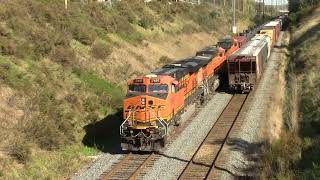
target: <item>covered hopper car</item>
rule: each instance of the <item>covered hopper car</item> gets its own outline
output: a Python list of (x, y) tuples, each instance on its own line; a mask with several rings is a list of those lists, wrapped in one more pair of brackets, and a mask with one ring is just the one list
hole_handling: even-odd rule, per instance
[(259, 80), (262, 74), (264, 68), (264, 64), (265, 64), (268, 58), (268, 53), (269, 49), (267, 40), (263, 38), (254, 38), (248, 42), (241, 48), (231, 56), (227, 60), (228, 73), (229, 85), (231, 89), (235, 91), (248, 92), (254, 88), (254, 86)]

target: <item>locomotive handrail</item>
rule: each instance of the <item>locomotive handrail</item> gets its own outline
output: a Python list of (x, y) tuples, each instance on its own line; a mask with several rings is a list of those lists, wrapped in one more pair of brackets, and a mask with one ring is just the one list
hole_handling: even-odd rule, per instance
[(163, 120), (157, 116), (154, 115), (156, 114), (153, 114), (159, 122), (160, 123), (162, 127), (164, 127), (165, 132), (164, 136), (168, 135), (167, 134), (167, 132), (168, 124)]
[(124, 124), (128, 121), (133, 111), (131, 110), (130, 109), (128, 117), (126, 118), (124, 122), (120, 125), (120, 135), (123, 135), (123, 128)]
[[(168, 124), (163, 120), (157, 117), (158, 120), (162, 126), (165, 128), (165, 133), (164, 136), (166, 136), (167, 135), (167, 127), (168, 127)], [(165, 123), (163, 124), (163, 123)], [(165, 125), (164, 125), (165, 124)]]

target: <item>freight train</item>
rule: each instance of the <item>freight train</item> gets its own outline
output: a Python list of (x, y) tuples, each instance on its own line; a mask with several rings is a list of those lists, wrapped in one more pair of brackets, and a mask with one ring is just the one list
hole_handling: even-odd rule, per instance
[[(274, 27), (273, 21), (265, 25), (257, 27), (249, 31), (245, 31), (237, 36), (220, 40), (217, 44), (205, 48), (197, 52), (195, 56), (177, 61), (152, 71), (150, 74), (128, 81), (128, 91), (123, 104), (123, 114), (124, 120), (120, 127), (121, 145), (122, 150), (131, 151), (158, 151), (165, 147), (169, 131), (169, 127), (180, 124), (181, 116), (189, 105), (194, 104), (202, 104), (209, 94), (213, 93), (216, 90), (223, 79), (229, 80), (230, 87), (236, 89), (244, 90), (251, 89), (261, 75), (263, 68), (263, 62), (265, 63), (270, 53), (269, 47), (273, 46), (279, 34), (277, 30), (271, 28)], [(251, 54), (247, 53), (247, 49), (257, 45), (257, 47)], [(281, 22), (281, 19), (276, 21)]]
[(234, 91), (243, 93), (251, 91), (259, 81), (265, 68), (271, 53), (271, 51), (278, 39), (285, 19), (279, 18), (266, 24), (259, 30), (255, 36), (251, 38), (248, 42), (237, 51), (227, 58), (228, 78), (230, 88)]

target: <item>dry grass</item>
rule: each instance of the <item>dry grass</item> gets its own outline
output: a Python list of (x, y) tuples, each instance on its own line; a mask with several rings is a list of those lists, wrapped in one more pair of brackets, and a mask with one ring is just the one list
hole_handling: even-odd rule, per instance
[(320, 55), (318, 48), (320, 44), (320, 7), (311, 11), (304, 10), (305, 14), (299, 25), (301, 28), (293, 28), (292, 35), (289, 61), (286, 72), (286, 97), (284, 107), (284, 118), (287, 129), (281, 135), (279, 139), (274, 141), (267, 149), (263, 159), (264, 165), (263, 172), (265, 179), (318, 179), (320, 176), (320, 160), (319, 155), (320, 149), (319, 142), (320, 130), (319, 132), (320, 122), (319, 118), (320, 116), (319, 106), (320, 98), (319, 94), (320, 86), (320, 77), (319, 73), (320, 67), (319, 59)]

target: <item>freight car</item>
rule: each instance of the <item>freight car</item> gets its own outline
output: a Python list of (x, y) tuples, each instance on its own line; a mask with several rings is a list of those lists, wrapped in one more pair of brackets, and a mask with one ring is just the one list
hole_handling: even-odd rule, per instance
[(251, 39), (262, 29), (263, 25), (258, 25), (260, 26), (253, 27), (247, 30), (244, 30), (241, 34), (240, 32), (237, 36), (233, 37), (239, 42), (239, 47), (242, 47), (245, 43)]
[(136, 151), (157, 151), (162, 149), (165, 145), (165, 141), (168, 134), (169, 127), (173, 125), (179, 125), (180, 116), (188, 105), (195, 103), (202, 103), (206, 97), (210, 92), (214, 91), (219, 83), (218, 74), (225, 63), (226, 59), (225, 50), (217, 46), (212, 46), (198, 52), (197, 56), (178, 61), (174, 63), (166, 65), (159, 69), (154, 70), (150, 75), (142, 76), (128, 82), (128, 92), (123, 105), (124, 110), (123, 115), (125, 119), (120, 128), (120, 133), (122, 141), (121, 146), (123, 150)]
[(230, 88), (234, 91), (248, 92), (254, 88), (254, 86), (259, 80), (262, 74), (264, 68), (264, 64), (265, 64), (268, 58), (269, 48), (267, 38), (262, 37), (259, 35), (257, 35), (248, 42), (241, 48), (231, 56), (227, 60), (228, 74), (229, 84)]
[(276, 21), (272, 21), (263, 26), (263, 27), (259, 33), (260, 34), (264, 34), (270, 37), (272, 42), (272, 48), (278, 39), (278, 36), (281, 30), (280, 22), (275, 20)]
[(268, 49), (268, 53), (267, 58), (268, 60), (271, 54), (272, 46), (272, 42), (270, 37), (265, 35), (260, 34), (256, 34), (252, 39), (251, 37), (252, 42), (254, 40), (262, 40), (267, 42)]
[(280, 16), (274, 20), (267, 23), (258, 29), (257, 33), (254, 37), (231, 56), (227, 58), (228, 80), (230, 89), (234, 91), (239, 91), (243, 93), (251, 91), (258, 82), (263, 72), (266, 61), (270, 58), (271, 51), (274, 45), (277, 41), (284, 22), (285, 20), (285, 16)]

